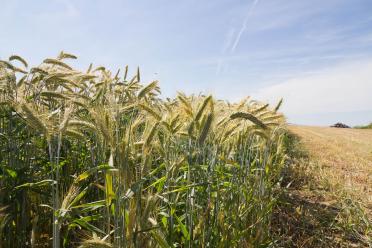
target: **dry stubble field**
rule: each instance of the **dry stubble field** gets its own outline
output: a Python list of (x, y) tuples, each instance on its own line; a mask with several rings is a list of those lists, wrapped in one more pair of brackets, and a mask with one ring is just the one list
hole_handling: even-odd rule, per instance
[(327, 177), (330, 183), (341, 186), (350, 193), (362, 201), (370, 212), (372, 208), (372, 130), (362, 129), (352, 129), (306, 126), (290, 126), (289, 129), (300, 137), (303, 144), (309, 153), (310, 159), (317, 162), (321, 165), (323, 176)]

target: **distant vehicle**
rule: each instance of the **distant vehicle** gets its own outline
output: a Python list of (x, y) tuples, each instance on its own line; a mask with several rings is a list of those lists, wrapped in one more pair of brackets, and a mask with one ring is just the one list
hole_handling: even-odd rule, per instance
[(330, 126), (330, 127), (341, 128), (349, 128), (351, 127), (343, 123), (338, 122), (338, 123), (335, 124)]

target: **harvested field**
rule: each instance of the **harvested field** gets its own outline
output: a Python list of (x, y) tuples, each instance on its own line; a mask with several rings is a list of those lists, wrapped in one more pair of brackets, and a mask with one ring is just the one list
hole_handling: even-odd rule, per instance
[(320, 163), (324, 172), (331, 183), (340, 185), (353, 195), (362, 201), (370, 211), (372, 207), (372, 130), (363, 129), (345, 129), (325, 127), (299, 126), (290, 126), (289, 129), (300, 137), (304, 146), (308, 150), (311, 160)]
[(372, 131), (368, 130), (290, 125), (288, 128), (291, 132), (288, 147), (288, 154), (291, 158), (289, 166), (284, 170), (282, 184), (286, 189), (279, 200), (279, 204), (273, 218), (273, 232), (277, 235), (278, 247), (371, 247), (372, 243), (371, 237), (372, 217), (371, 205)]

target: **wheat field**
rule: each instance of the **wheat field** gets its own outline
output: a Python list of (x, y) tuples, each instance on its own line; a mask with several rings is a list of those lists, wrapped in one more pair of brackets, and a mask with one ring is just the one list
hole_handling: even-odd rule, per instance
[(0, 247), (244, 247), (269, 246), (272, 242), (270, 234), (271, 213), (276, 203), (275, 190), (279, 184), (281, 168), (286, 164), (285, 148), (283, 144), (285, 118), (278, 111), (282, 101), (273, 107), (248, 98), (236, 103), (217, 100), (211, 96), (178, 94), (174, 99), (161, 97), (158, 82), (142, 83), (139, 68), (130, 77), (128, 67), (113, 73), (104, 67), (90, 66), (85, 72), (72, 69), (68, 61), (77, 57), (71, 54), (61, 52), (58, 57), (44, 59), (39, 66), (29, 68), (27, 62), (19, 56), (14, 55), (0, 62), (0, 177)]

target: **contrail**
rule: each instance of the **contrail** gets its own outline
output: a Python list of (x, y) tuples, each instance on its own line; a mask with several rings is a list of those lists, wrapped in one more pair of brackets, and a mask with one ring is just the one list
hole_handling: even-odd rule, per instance
[(231, 48), (231, 52), (234, 52), (236, 48), (239, 43), (241, 36), (245, 30), (246, 28), (249, 17), (252, 12), (254, 8), (257, 4), (259, 0), (254, 0), (253, 4), (252, 4), (248, 10), (246, 17), (238, 34), (234, 42), (232, 47)]
[(217, 76), (221, 73), (223, 65), (223, 59), (221, 58), (220, 60), (219, 58), (216, 69), (216, 73), (215, 73)]
[[(249, 8), (241, 28), (238, 33), (233, 43), (232, 42), (234, 34), (234, 32), (231, 33), (231, 37), (229, 33), (229, 35), (228, 40), (226, 46), (223, 50), (223, 54), (226, 55), (226, 52), (230, 51), (229, 52), (231, 55), (235, 50), (236, 48), (239, 43), (241, 37), (245, 30), (247, 26), (248, 20), (254, 8), (257, 4), (259, 0), (254, 0), (252, 4)], [(223, 57), (218, 60), (218, 61), (216, 69), (216, 73), (217, 77), (223, 70), (224, 66), (224, 59)], [(233, 44), (232, 45), (232, 46), (229, 45)]]

